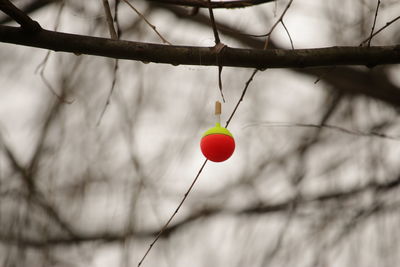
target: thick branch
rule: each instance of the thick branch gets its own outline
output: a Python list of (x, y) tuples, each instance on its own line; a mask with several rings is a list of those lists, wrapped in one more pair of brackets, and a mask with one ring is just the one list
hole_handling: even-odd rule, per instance
[[(374, 71), (357, 69), (348, 67), (336, 67), (334, 71), (328, 73), (330, 75), (320, 75), (328, 72), (329, 71), (323, 68), (319, 69), (315, 68), (299, 69), (290, 69), (298, 73), (305, 74), (310, 76), (317, 77), (341, 92), (348, 94), (359, 94), (380, 100), (394, 107), (400, 107), (400, 89), (394, 84), (390, 80), (383, 72), (378, 72)], [(220, 33), (222, 33), (235, 39), (243, 44), (252, 48), (262, 48), (264, 44), (264, 41), (241, 34), (240, 31), (225, 24), (217, 24)], [(209, 18), (205, 15), (200, 13), (195, 16), (187, 16), (183, 9), (173, 6), (164, 6), (163, 9), (167, 8), (171, 12), (180, 19), (184, 19), (189, 20), (205, 27), (209, 27)], [(269, 43), (270, 48), (279, 48), (272, 42)], [(160, 8), (162, 5), (153, 4), (153, 8)]]
[(245, 67), (261, 69), (268, 68), (298, 68), (343, 65), (360, 65), (373, 66), (383, 64), (395, 64), (400, 63), (400, 45), (395, 46), (377, 47), (336, 47), (312, 49), (285, 50), (279, 49), (260, 50), (256, 49), (242, 49), (225, 47), (224, 52), (217, 61), (216, 52), (211, 47), (175, 46), (115, 40), (43, 30), (34, 35), (26, 35), (20, 28), (7, 26), (0, 26), (0, 42), (10, 43), (58, 51), (101, 56), (113, 58), (179, 65), (191, 65)]
[[(337, 67), (334, 72), (330, 72), (329, 75), (324, 75), (321, 79), (342, 92), (354, 94), (360, 94), (380, 100), (394, 107), (400, 107), (400, 89), (395, 85), (384, 75), (376, 76), (376, 72), (358, 70), (353, 68), (345, 67)], [(161, 2), (154, 2), (150, 0), (152, 8), (158, 8), (167, 9), (179, 18), (187, 18), (194, 22), (204, 26), (209, 26), (209, 18), (199, 13), (195, 16), (187, 16), (185, 9), (172, 5), (161, 5)], [(254, 48), (263, 48), (263, 41), (240, 34), (237, 30), (220, 24), (219, 31), (237, 40), (247, 46)], [(60, 0), (37, 0), (24, 7), (24, 13), (30, 13), (50, 3), (56, 2)], [(327, 73), (324, 69), (311, 68), (303, 69), (298, 68), (292, 70), (299, 73), (314, 76), (320, 77), (322, 73)], [(0, 24), (9, 21), (8, 19), (0, 21)], [(374, 35), (384, 28), (380, 28)], [(393, 22), (399, 18), (396, 18), (390, 22)], [(275, 44), (270, 43), (271, 48)]]
[(276, 1), (274, 0), (243, 0), (237, 1), (239, 0), (233, 1), (213, 1), (212, 0), (210, 4), (205, 0), (146, 0), (152, 2), (156, 2), (164, 4), (168, 4), (179, 5), (195, 7), (204, 8), (208, 8), (210, 7), (214, 9), (215, 8), (240, 8), (252, 6), (261, 4)]
[[(302, 69), (298, 68), (292, 70), (299, 73), (318, 77), (338, 90), (347, 94), (359, 94), (380, 100), (394, 107), (400, 107), (400, 91), (398, 87), (392, 83), (388, 77), (384, 75), (380, 75), (374, 71), (362, 70), (346, 67), (336, 67), (334, 71), (329, 73), (329, 75), (325, 75), (321, 78), (321, 74), (328, 72), (324, 69), (312, 68)], [(180, 19), (185, 18), (204, 26), (209, 27), (209, 18), (200, 13), (195, 16), (187, 16), (185, 9), (172, 5), (162, 5), (158, 2), (151, 2), (153, 8), (167, 9)], [(263, 41), (240, 34), (237, 30), (226, 25), (218, 24), (219, 31), (237, 40), (243, 44), (252, 48), (263, 48)], [(29, 13), (57, 0), (37, 0), (24, 7), (24, 12)], [(274, 48), (275, 44), (270, 43), (270, 47)], [(1, 23), (5, 23), (4, 19)]]

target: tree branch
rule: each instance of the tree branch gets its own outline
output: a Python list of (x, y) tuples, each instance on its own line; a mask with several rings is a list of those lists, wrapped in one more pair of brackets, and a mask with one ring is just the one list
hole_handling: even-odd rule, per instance
[(123, 0), (138, 16), (142, 18), (147, 25), (157, 34), (164, 44), (165, 43), (171, 45), (171, 43), (167, 40), (166, 40), (152, 23), (136, 8), (127, 0)]
[(373, 23), (371, 31), (369, 40), (368, 41), (368, 46), (369, 48), (373, 37), (372, 36), (374, 32), (375, 27), (378, 13), (379, 12), (380, 2), (381, 4), (380, 0), (377, 1), (377, 5), (376, 9)]
[[(46, 6), (52, 4), (60, 2), (62, 0), (37, 0), (33, 1), (30, 1), (20, 9), (26, 14), (29, 14)], [(0, 19), (0, 24), (6, 23), (11, 21), (13, 19), (9, 17), (5, 17)]]
[[(348, 67), (336, 67), (334, 72), (324, 76), (322, 80), (333, 87), (340, 92), (367, 96), (384, 102), (393, 107), (400, 107), (400, 89), (394, 84), (390, 80), (384, 73), (371, 72), (370, 70), (361, 70)], [(163, 5), (158, 2), (154, 2), (150, 1), (152, 8), (157, 9), (167, 10), (180, 19), (184, 18), (201, 25), (208, 27), (210, 22), (208, 17), (200, 13), (195, 16), (188, 16), (184, 8), (172, 5)], [(241, 34), (238, 30), (217, 22), (220, 32), (233, 38), (245, 45), (254, 48), (263, 48), (263, 41)], [(37, 0), (24, 7), (24, 13), (30, 13), (50, 3), (56, 2), (56, 0)], [(322, 73), (326, 73), (327, 70), (315, 68), (294, 68), (293, 71), (315, 77), (320, 77)], [(387, 27), (399, 19), (398, 16), (373, 34), (374, 36)], [(270, 48), (277, 48), (275, 44), (270, 43)], [(2, 20), (1, 23), (8, 21)], [(364, 42), (368, 41), (368, 37)]]
[(211, 3), (206, 2), (208, 1), (200, 0), (146, 0), (152, 2), (156, 2), (164, 4), (180, 5), (187, 6), (202, 8), (242, 8), (276, 1), (274, 0), (243, 0), (237, 1), (239, 0), (233, 1), (211, 1)]
[(383, 30), (392, 24), (400, 19), (400, 16), (398, 16), (395, 18), (390, 21), (389, 21), (382, 27), (378, 30), (372, 34), (371, 32), (371, 35), (369, 37), (362, 41), (360, 45), (366, 44), (365, 43), (370, 41), (372, 38), (378, 34)]
[(0, 0), (0, 10), (7, 14), (9, 16), (13, 19), (19, 24), (20, 24), (22, 28), (28, 31), (33, 32), (40, 31), (41, 27), (38, 22), (37, 22), (33, 20), (27, 15), (22, 11), (17, 8), (14, 4), (7, 0)]
[[(348, 94), (364, 95), (384, 102), (394, 107), (400, 107), (400, 89), (394, 84), (390, 80), (384, 73), (378, 73), (367, 70), (360, 70), (348, 67), (336, 67), (334, 72), (324, 76), (322, 80), (341, 92)], [(163, 5), (158, 2), (154, 2), (150, 1), (151, 7), (157, 9), (168, 10), (178, 18), (185, 18), (191, 21), (208, 27), (210, 22), (208, 17), (200, 13), (195, 16), (187, 16), (185, 9), (172, 5)], [(238, 30), (217, 22), (220, 32), (233, 38), (245, 45), (254, 48), (263, 48), (263, 41), (241, 34)], [(30, 13), (50, 3), (57, 2), (56, 0), (37, 0), (24, 7), (24, 13)], [(322, 73), (326, 73), (327, 70), (315, 68), (294, 68), (293, 71), (315, 77), (320, 77)], [(399, 19), (400, 17), (397, 17), (389, 22), (383, 27), (375, 32), (373, 35), (374, 36)], [(275, 44), (270, 43), (270, 48), (277, 48)], [(1, 23), (7, 22), (3, 20)], [(368, 41), (369, 37), (364, 41)]]
[(109, 29), (110, 37), (113, 39), (118, 39), (118, 36), (115, 30), (114, 25), (114, 20), (112, 15), (111, 12), (110, 6), (108, 0), (102, 0), (104, 10), (106, 17), (106, 21)]
[(290, 50), (276, 49), (263, 50), (255, 49), (244, 49), (225, 47), (220, 63), (216, 58), (215, 51), (210, 47), (180, 46), (170, 46), (157, 44), (123, 41), (43, 30), (34, 35), (27, 35), (17, 27), (0, 26), (0, 42), (10, 43), (77, 54), (86, 54), (113, 58), (179, 65), (189, 65), (218, 66), (222, 62), (224, 66), (254, 68), (260, 69), (269, 68), (298, 68), (343, 65), (361, 65), (372, 66), (384, 64), (400, 64), (400, 45), (392, 46), (368, 47), (338, 47)]
[[(323, 205), (332, 201), (343, 201), (355, 199), (368, 191), (383, 195), (393, 190), (397, 189), (400, 185), (400, 176), (384, 183), (378, 183), (374, 182), (358, 187), (342, 191), (334, 191), (324, 193), (307, 198), (292, 198), (280, 203), (272, 204), (265, 204), (252, 206), (239, 210), (231, 210), (220, 207), (212, 208), (206, 208), (196, 211), (191, 215), (173, 225), (168, 226), (163, 232), (161, 238), (165, 238), (177, 231), (201, 218), (207, 218), (223, 214), (237, 216), (245, 216), (252, 215), (256, 216), (265, 214), (285, 212), (289, 211), (295, 200), (297, 206), (305, 207), (308, 205), (318, 203)], [(73, 236), (67, 236), (57, 235), (44, 239), (34, 238), (27, 236), (18, 236), (8, 233), (0, 232), (0, 243), (15, 244), (21, 243), (32, 248), (40, 248), (61, 245), (73, 245), (90, 242), (102, 242), (107, 243), (116, 242), (120, 242), (131, 238), (142, 239), (153, 237), (159, 234), (160, 230), (150, 231), (143, 231), (100, 232), (94, 233), (77, 233)]]

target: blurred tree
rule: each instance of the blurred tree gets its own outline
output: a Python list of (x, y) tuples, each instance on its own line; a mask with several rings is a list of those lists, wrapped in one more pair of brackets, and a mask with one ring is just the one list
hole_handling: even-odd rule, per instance
[[(332, 1), (273, 1), (267, 0), (207, 1), (203, 0), (99, 1), (0, 0), (0, 59), (0, 265), (5, 266), (136, 266), (151, 247), (143, 266), (396, 266), (400, 262), (398, 230), (400, 170), (398, 166), (400, 86), (398, 75), (400, 59), (399, 2), (386, 0)], [(236, 138), (237, 150), (231, 159), (222, 164), (204, 163), (198, 145), (201, 133), (213, 124), (213, 103), (223, 96), (225, 100), (223, 116)], [(189, 197), (187, 189), (198, 178)]]

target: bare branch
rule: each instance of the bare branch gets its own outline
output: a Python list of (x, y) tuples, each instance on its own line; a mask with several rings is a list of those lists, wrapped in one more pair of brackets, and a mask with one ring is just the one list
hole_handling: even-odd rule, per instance
[[(50, 57), (51, 51), (49, 50), (43, 60), (37, 67), (35, 71), (35, 73), (39, 72), (40, 78), (41, 76), (42, 81), (53, 95), (60, 101), (68, 104), (72, 104), (74, 102), (73, 98), (72, 100), (65, 99), (59, 94), (56, 91), (51, 84), (47, 79), (45, 74), (45, 70), (47, 65), (47, 63)], [(54, 30), (55, 31), (57, 31), (59, 26), (62, 12), (65, 6), (65, 2), (61, 1), (59, 9), (57, 14), (56, 19)]]
[(112, 81), (110, 90), (105, 104), (101, 112), (98, 120), (96, 124), (98, 126), (99, 126), (106, 111), (108, 106), (109, 106), (111, 97), (114, 91), (117, 79), (117, 73), (119, 65), (118, 60), (117, 58), (114, 63), (113, 75), (113, 79)]
[(117, 34), (114, 27), (113, 22), (114, 21), (112, 16), (110, 6), (108, 0), (102, 0), (103, 5), (105, 14), (106, 16), (106, 20), (108, 25), (109, 31), (111, 38), (115, 40), (118, 39)]
[[(279, 203), (267, 203), (251, 206), (247, 208), (235, 210), (222, 208), (205, 208), (197, 211), (173, 225), (167, 227), (163, 230), (164, 238), (172, 234), (187, 225), (201, 218), (209, 218), (221, 214), (226, 214), (236, 216), (261, 215), (265, 214), (287, 212), (294, 204), (299, 208), (304, 207), (310, 204), (323, 204), (339, 200), (343, 201), (357, 198), (364, 193), (370, 191), (380, 194), (384, 194), (399, 187), (400, 185), (400, 176), (384, 183), (371, 183), (346, 190), (338, 191), (326, 192), (318, 195), (306, 197), (289, 199)], [(76, 232), (71, 236), (58, 236), (48, 237), (44, 240), (27, 237), (19, 237), (23, 240), (18, 240), (16, 236), (0, 232), (0, 242), (7, 243), (16, 243), (19, 241), (23, 241), (26, 246), (39, 248), (43, 247), (61, 245), (76, 244), (88, 242), (119, 242), (133, 237), (140, 239), (157, 236), (161, 231), (141, 231), (139, 232), (129, 231), (117, 233), (103, 232), (92, 233), (88, 234), (80, 232)]]
[[(212, 27), (214, 35), (215, 40), (215, 44), (218, 45), (220, 42), (220, 40), (217, 28), (215, 21), (215, 20), (212, 8), (210, 7), (207, 9), (209, 10), (209, 14)], [(211, 5), (211, 1), (209, 0), (208, 1), (209, 5)]]
[[(102, 0), (106, 17), (107, 22), (111, 38), (111, 39), (115, 40), (119, 40), (118, 35), (114, 27), (114, 20), (112, 16), (111, 11), (108, 0)], [(113, 79), (111, 85), (111, 87), (105, 104), (100, 114), (99, 118), (97, 122), (97, 126), (100, 125), (102, 119), (106, 111), (108, 106), (109, 106), (111, 97), (114, 91), (115, 86), (117, 78), (118, 65), (118, 59), (116, 59), (114, 64), (113, 75)], [(118, 23), (117, 16), (117, 11), (118, 3), (116, 3), (115, 11), (116, 11), (115, 21)]]
[(272, 2), (276, 1), (274, 0), (249, 0), (217, 1), (212, 1), (208, 4), (206, 1), (202, 0), (146, 0), (152, 2), (156, 2), (164, 4), (179, 5), (195, 7), (200, 8), (237, 8), (250, 7), (256, 5)]
[(378, 34), (383, 30), (392, 24), (400, 19), (400, 16), (397, 16), (397, 17), (388, 22), (382, 27), (370, 36), (361, 42), (360, 46), (372, 39), (372, 38)]
[(26, 30), (31, 32), (35, 32), (41, 30), (41, 27), (38, 22), (37, 22), (33, 20), (9, 1), (7, 0), (0, 0), (0, 10), (1, 10), (12, 18), (18, 23), (20, 24), (22, 28)]
[(145, 16), (140, 12), (127, 0), (123, 0), (133, 11), (144, 20), (146, 24), (152, 28), (155, 33), (159, 36), (163, 43), (165, 43), (171, 45), (171, 43), (164, 38), (157, 30), (155, 26), (149, 22)]
[(299, 123), (281, 122), (263, 122), (251, 124), (245, 127), (259, 126), (272, 127), (285, 127), (289, 128), (293, 127), (304, 128), (308, 128), (327, 129), (337, 131), (345, 134), (357, 136), (362, 137), (372, 137), (376, 138), (396, 141), (400, 141), (400, 136), (393, 136), (382, 133), (371, 131), (373, 132), (368, 132), (357, 130), (353, 130), (334, 125), (324, 124)]
[(119, 39), (121, 35), (121, 30), (119, 20), (119, 15), (118, 17), (119, 11), (120, 0), (116, 0), (115, 2), (114, 11), (114, 21), (116, 28), (117, 35), (117, 39)]
[[(103, 38), (63, 33), (44, 30), (34, 35), (26, 35), (19, 28), (7, 26), (0, 26), (0, 42), (10, 43), (59, 51), (108, 57), (113, 58), (134, 60), (177, 65), (189, 65), (218, 66), (214, 49), (207, 47), (185, 46), (170, 46), (158, 44), (114, 40)], [(298, 49), (294, 50), (272, 49), (265, 50), (251, 49), (244, 49), (225, 47), (224, 52), (221, 56), (223, 66), (255, 68), (259, 69), (272, 68), (294, 68), (317, 67), (339, 65), (361, 65), (372, 66), (384, 64), (400, 64), (400, 44), (395, 46), (357, 47), (336, 47), (309, 49)]]
[[(266, 36), (267, 38), (264, 45), (264, 49), (268, 48), (268, 47), (270, 40), (271, 35), (274, 30), (279, 23), (282, 23), (283, 25), (283, 18), (287, 12), (291, 5), (293, 1), (294, 0), (290, 0), (286, 7), (279, 18), (274, 24), (271, 28), (269, 32), (266, 34), (258, 36), (259, 37), (261, 37)], [(284, 26), (284, 27), (286, 31), (286, 27)], [(290, 36), (289, 38), (291, 39)]]
[[(375, 81), (377, 78), (368, 71), (361, 70), (357, 70), (353, 68), (343, 67), (341, 68), (335, 67), (335, 72), (323, 76), (322, 80), (344, 93), (360, 94), (383, 101), (388, 104), (394, 107), (398, 107), (400, 102), (400, 97), (399, 88), (392, 83), (387, 77), (379, 76), (380, 83), (378, 85)], [(167, 9), (180, 19), (184, 18), (204, 26), (208, 27), (210, 22), (208, 17), (200, 13), (195, 16), (188, 17), (186, 11), (182, 8), (171, 5), (161, 5), (156, 2), (150, 2), (152, 8), (163, 9)], [(223, 33), (233, 38), (247, 46), (254, 48), (263, 48), (263, 41), (245, 35), (239, 32), (235, 29), (224, 24), (217, 23), (218, 28), (220, 33)], [(309, 68), (291, 68), (295, 72), (317, 77), (321, 77), (321, 72), (327, 73), (325, 69)], [(41, 7), (50, 1), (46, 0), (38, 0), (38, 2), (34, 1), (32, 5), (28, 5), (24, 11), (31, 12)], [(60, 44), (65, 40), (59, 40), (56, 45), (52, 44), (49, 48), (54, 50), (65, 51)], [(386, 25), (372, 35), (377, 35), (381, 31), (396, 21), (400, 19), (400, 15), (392, 20), (386, 23)], [(41, 41), (34, 46), (45, 48), (45, 42)], [(1, 31), (1, 25), (0, 28), (0, 39), (9, 38), (8, 32), (5, 37)], [(19, 44), (29, 45), (28, 40), (20, 40)], [(335, 66), (339, 65), (336, 58), (331, 65)], [(275, 44), (270, 43), (270, 47), (278, 48)], [(397, 52), (393, 54), (393, 60), (396, 60)], [(357, 83), (349, 83), (350, 80), (357, 80)], [(391, 64), (388, 62), (381, 62), (381, 64)], [(322, 66), (327, 66), (330, 64), (325, 64)], [(395, 64), (400, 62), (391, 62)], [(368, 37), (364, 42), (368, 41)], [(200, 61), (199, 65), (203, 64)], [(180, 64), (174, 62), (173, 64)], [(86, 40), (85, 43), (90, 41)]]
[(287, 34), (291, 44), (292, 50), (294, 50), (294, 45), (290, 34), (285, 24), (284, 23), (283, 19), (282, 18), (281, 23), (285, 30)]
[(380, 3), (380, 0), (377, 1), (377, 5), (376, 9), (373, 23), (371, 31), (369, 40), (368, 41), (368, 47), (370, 47), (371, 42), (373, 33), (375, 28), (376, 22), (377, 17), (381, 1)]
[(154, 245), (166, 230), (171, 222), (178, 212), (188, 196), (193, 188), (204, 168), (208, 161), (209, 160), (205, 160), (196, 175), (194, 179), (189, 187), (187, 191), (184, 195), (181, 201), (178, 206), (174, 212), (171, 216), (158, 233), (155, 238), (152, 242), (139, 262), (138, 265), (139, 266), (141, 265), (151, 250)]
[[(394, 107), (398, 107), (400, 102), (400, 90), (387, 76), (380, 73), (378, 78), (374, 73), (369, 70), (365, 70), (346, 67), (341, 67), (334, 65), (335, 72), (331, 72), (332, 67), (326, 68), (292, 68), (291, 70), (298, 73), (308, 75), (314, 77), (320, 77), (323, 81), (342, 93), (349, 94), (365, 95), (372, 98), (381, 100)], [(240, 31), (225, 24), (217, 23), (219, 32), (233, 38), (243, 44), (252, 48), (263, 48), (264, 42), (255, 38), (253, 38), (240, 32)], [(209, 17), (201, 13), (200, 13), (195, 16), (188, 16), (184, 9), (175, 6), (167, 5), (167, 6), (154, 3), (152, 7), (156, 9), (167, 9), (177, 17), (177, 18), (189, 20), (203, 26), (208, 27), (209, 23)], [(281, 48), (271, 41), (268, 45), (272, 48)], [(325, 73), (322, 78), (321, 73)], [(349, 81), (357, 81), (356, 83)]]
[(225, 128), (226, 127), (230, 124), (230, 123), (238, 108), (241, 102), (242, 102), (245, 95), (249, 86), (249, 85), (258, 71), (257, 69), (255, 70), (254, 70), (250, 77), (247, 81), (240, 97), (233, 111), (230, 116), (226, 122)]

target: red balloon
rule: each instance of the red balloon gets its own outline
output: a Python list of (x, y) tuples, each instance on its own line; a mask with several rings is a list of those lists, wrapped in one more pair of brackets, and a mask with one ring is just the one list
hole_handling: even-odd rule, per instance
[(202, 153), (205, 157), (211, 161), (216, 162), (221, 162), (227, 160), (233, 153), (235, 149), (235, 143), (234, 138), (228, 135), (224, 134), (211, 134), (203, 137), (200, 144)]

